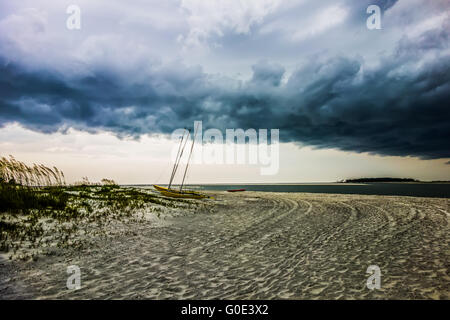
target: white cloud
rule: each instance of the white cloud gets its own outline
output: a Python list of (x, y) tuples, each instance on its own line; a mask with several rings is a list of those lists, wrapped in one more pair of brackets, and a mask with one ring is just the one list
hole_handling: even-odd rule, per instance
[(273, 12), (280, 4), (282, 0), (249, 0), (245, 1), (241, 0), (236, 1), (224, 0), (182, 0), (181, 7), (186, 12), (189, 29), (187, 35), (179, 38), (183, 43), (185, 47), (195, 47), (207, 45), (207, 42), (213, 37), (222, 37), (226, 32), (230, 32), (238, 34), (248, 34), (252, 26), (262, 22), (265, 16)]
[(292, 38), (294, 41), (298, 41), (303, 40), (310, 37), (313, 37), (330, 29), (344, 22), (347, 16), (347, 10), (343, 7), (337, 5), (322, 10), (310, 19), (309, 23), (306, 26), (293, 33)]
[(417, 25), (413, 25), (406, 30), (406, 34), (410, 37), (414, 38), (419, 36), (423, 34), (423, 33), (431, 30), (440, 29), (446, 21), (450, 21), (450, 9), (446, 12), (440, 13), (440, 14), (425, 18), (424, 20), (420, 21)]
[(33, 8), (26, 8), (17, 13), (9, 15), (4, 19), (0, 21), (0, 42), (3, 51), (2, 54), (6, 54), (12, 57), (28, 55), (36, 55), (36, 53), (42, 53), (44, 47), (46, 30), (48, 25), (47, 14), (40, 10)]

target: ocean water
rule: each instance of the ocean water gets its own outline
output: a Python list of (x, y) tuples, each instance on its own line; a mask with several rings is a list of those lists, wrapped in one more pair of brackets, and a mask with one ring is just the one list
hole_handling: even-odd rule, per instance
[(185, 188), (197, 190), (211, 190), (224, 191), (230, 189), (239, 189), (243, 188), (249, 191), (278, 192), (296, 192), (319, 193), (350, 194), (375, 195), (393, 195), (404, 196), (431, 197), (450, 198), (450, 183), (367, 183), (355, 184), (335, 183), (321, 184), (306, 183), (302, 184), (228, 184), (218, 184), (188, 185)]

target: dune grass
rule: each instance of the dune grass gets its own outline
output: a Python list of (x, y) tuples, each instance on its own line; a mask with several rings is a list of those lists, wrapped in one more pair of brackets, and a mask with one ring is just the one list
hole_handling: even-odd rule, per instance
[(41, 164), (34, 164), (30, 166), (22, 162), (17, 160), (12, 156), (10, 154), (9, 159), (5, 157), (0, 158), (0, 181), (12, 184), (17, 184), (23, 186), (60, 186), (66, 184), (64, 174), (62, 171), (55, 167), (51, 168)]
[(136, 213), (140, 211), (146, 211), (154, 212), (159, 216), (161, 208), (176, 208), (197, 206), (195, 201), (167, 198), (135, 188), (124, 188), (117, 185), (111, 179), (103, 179), (101, 184), (95, 184), (89, 183), (86, 177), (82, 183), (74, 185), (66, 185), (63, 172), (55, 167), (51, 169), (42, 165), (28, 166), (10, 156), (10, 158), (0, 158), (0, 251), (13, 253), (9, 257), (28, 258), (33, 258), (35, 254), (23, 249), (31, 249), (45, 246), (50, 247), (81, 246), (84, 242), (76, 235), (81, 233), (95, 237), (101, 236), (105, 226), (114, 221), (138, 221)]
[(30, 209), (40, 209), (38, 210), (49, 209), (62, 210), (66, 207), (69, 196), (60, 188), (53, 188), (45, 190), (41, 189), (33, 189), (19, 185), (4, 183), (0, 183), (0, 212), (21, 213), (27, 214)]
[[(82, 229), (85, 234), (101, 236), (102, 229), (113, 221), (127, 222), (132, 221), (139, 221), (138, 211), (154, 212), (158, 217), (163, 208), (176, 209), (196, 206), (196, 202), (179, 199), (164, 198), (141, 190), (116, 186), (60, 186), (31, 188), (12, 184), (0, 183), (0, 251), (12, 252), (12, 256), (16, 256), (24, 248), (35, 248), (41, 246), (53, 246), (62, 247), (83, 245), (76, 236)], [(23, 259), (33, 257), (29, 255), (23, 255)]]

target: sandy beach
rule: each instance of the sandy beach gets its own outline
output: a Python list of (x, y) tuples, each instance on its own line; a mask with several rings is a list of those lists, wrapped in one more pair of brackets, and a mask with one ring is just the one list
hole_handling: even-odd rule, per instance
[[(450, 299), (449, 248), (450, 199), (298, 193), (246, 192), (240, 193), (213, 192), (216, 199), (197, 209), (149, 219), (109, 228), (123, 228), (112, 237), (100, 237), (86, 247), (59, 249), (28, 262), (0, 259), (0, 299), (278, 299)], [(66, 286), (68, 275), (65, 271), (70, 264), (81, 268), (81, 290), (69, 290)], [(381, 271), (381, 289), (369, 290), (366, 286), (369, 265), (378, 265)]]

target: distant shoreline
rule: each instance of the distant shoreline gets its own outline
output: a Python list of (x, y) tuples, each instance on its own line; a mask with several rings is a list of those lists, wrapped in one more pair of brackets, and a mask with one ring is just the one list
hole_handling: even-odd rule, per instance
[[(374, 182), (370, 183), (314, 183), (292, 184), (192, 184), (186, 185), (187, 189), (202, 191), (225, 191), (235, 189), (244, 189), (248, 192), (255, 191), (260, 192), (297, 193), (347, 194), (373, 195), (394, 196), (429, 197), (438, 198), (450, 198), (450, 183), (432, 183), (410, 182)], [(130, 187), (148, 189), (153, 189), (151, 185), (135, 185)], [(175, 189), (178, 186), (174, 185)]]
[[(217, 183), (194, 183), (184, 184), (187, 186), (248, 186), (266, 186), (270, 185), (277, 186), (286, 186), (290, 185), (294, 186), (299, 185), (356, 185), (363, 185), (371, 183), (393, 183), (416, 184), (450, 184), (450, 181), (419, 181), (421, 180), (412, 181), (353, 181), (347, 180), (345, 181), (319, 182), (290, 182), (282, 183), (284, 182), (272, 183), (257, 183), (251, 182), (247, 183), (243, 182)], [(143, 187), (152, 186), (153, 183), (144, 184), (120, 184), (120, 186), (127, 187)], [(158, 184), (162, 186), (167, 186), (167, 184)], [(173, 186), (180, 186), (177, 184), (173, 184)]]
[(359, 178), (347, 179), (337, 182), (340, 183), (450, 183), (450, 181), (421, 181), (417, 179), (409, 178), (398, 178), (386, 177), (383, 177), (379, 178)]

